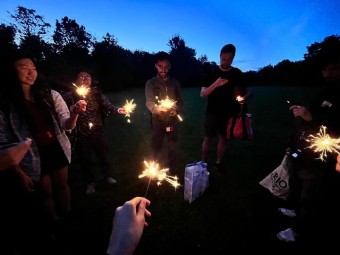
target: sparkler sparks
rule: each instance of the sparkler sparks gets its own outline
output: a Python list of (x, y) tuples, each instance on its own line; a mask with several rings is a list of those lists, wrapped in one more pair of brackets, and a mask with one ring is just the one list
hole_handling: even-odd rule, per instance
[(74, 83), (71, 84), (76, 87), (76, 93), (81, 96), (85, 99), (86, 96), (89, 92), (89, 88), (84, 85), (78, 86)]
[[(151, 180), (157, 180), (157, 185), (161, 185), (162, 181), (166, 181), (172, 185), (175, 189), (180, 186), (180, 185), (177, 180), (178, 180), (177, 176), (171, 176), (166, 173), (169, 171), (169, 168), (160, 169), (160, 167), (158, 163), (154, 161), (144, 161), (145, 168), (143, 172), (138, 176), (140, 177), (138, 178), (149, 177), (149, 185)], [(146, 194), (148, 189), (147, 187)]]
[(238, 102), (242, 102), (244, 99), (245, 98), (239, 95), (236, 97), (236, 99)]
[(320, 153), (320, 156), (317, 158), (322, 161), (326, 161), (325, 158), (327, 157), (327, 153), (340, 153), (340, 138), (336, 139), (335, 138), (331, 138), (326, 132), (326, 126), (321, 126), (319, 132), (315, 135), (310, 135), (305, 139), (306, 141), (311, 143), (312, 144), (306, 148), (308, 148), (313, 149), (315, 153)]
[(157, 102), (156, 106), (161, 107), (166, 109), (170, 109), (175, 108), (176, 104), (176, 100), (175, 102), (172, 98), (171, 100), (167, 95), (166, 98), (161, 100), (158, 100), (158, 97), (156, 97)]
[(134, 99), (130, 100), (126, 100), (126, 102), (124, 106), (123, 107), (125, 111), (125, 117), (129, 118), (127, 120), (128, 123), (132, 122), (130, 120), (131, 112), (132, 114), (136, 107), (136, 104), (134, 103)]

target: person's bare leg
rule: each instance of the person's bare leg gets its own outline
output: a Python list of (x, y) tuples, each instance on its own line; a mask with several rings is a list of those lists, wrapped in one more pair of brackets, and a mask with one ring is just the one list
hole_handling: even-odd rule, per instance
[(203, 143), (202, 146), (202, 161), (206, 162), (207, 155), (210, 148), (211, 142), (211, 138), (207, 137), (204, 137)]
[(226, 139), (224, 136), (219, 136), (219, 139), (217, 149), (217, 155), (216, 164), (220, 164), (222, 160), (224, 153), (225, 149)]
[(68, 168), (67, 166), (53, 172), (52, 180), (53, 182), (55, 194), (56, 199), (58, 199), (58, 204), (60, 207), (61, 211), (64, 215), (70, 212), (71, 208), (71, 198), (70, 191), (68, 183)]
[(51, 220), (55, 220), (59, 219), (59, 218), (56, 211), (54, 200), (52, 194), (52, 184), (50, 175), (46, 175), (46, 176), (41, 177), (40, 182), (41, 189), (43, 193), (43, 202), (47, 215)]

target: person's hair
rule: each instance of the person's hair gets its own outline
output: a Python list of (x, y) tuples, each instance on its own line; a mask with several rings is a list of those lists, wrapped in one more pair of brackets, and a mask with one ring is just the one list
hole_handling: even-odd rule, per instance
[(167, 53), (163, 51), (158, 52), (155, 56), (155, 63), (157, 63), (159, 61), (166, 60), (170, 61), (170, 54)]
[(321, 67), (325, 67), (327, 65), (339, 64), (340, 62), (340, 37), (336, 36), (330, 36), (326, 38), (325, 38), (323, 42), (322, 43), (323, 45), (318, 54), (319, 60)]
[[(30, 59), (38, 70), (38, 64), (36, 60), (33, 55), (26, 51), (18, 50), (12, 54), (7, 64), (7, 68), (6, 81), (4, 93), (6, 94), (16, 110), (21, 120), (24, 120), (29, 123), (30, 129), (35, 124), (29, 122), (28, 114), (27, 110), (25, 106), (25, 100), (23, 91), (17, 72), (15, 68), (15, 62), (24, 59)], [(53, 99), (51, 95), (51, 89), (47, 85), (45, 79), (42, 78), (38, 71), (37, 73), (37, 77), (35, 82), (30, 88), (33, 99), (43, 110), (47, 114), (51, 108), (54, 112), (54, 104)]]
[(224, 53), (232, 53), (234, 56), (236, 53), (236, 47), (232, 44), (226, 44), (228, 45), (224, 45), (221, 50), (220, 52), (220, 56)]

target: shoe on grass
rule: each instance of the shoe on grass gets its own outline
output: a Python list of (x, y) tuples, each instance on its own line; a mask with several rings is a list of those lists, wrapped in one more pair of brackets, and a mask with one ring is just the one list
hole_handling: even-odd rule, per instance
[(88, 183), (86, 190), (86, 194), (91, 194), (95, 193), (95, 183), (93, 182), (89, 184)]
[(108, 177), (106, 180), (106, 181), (108, 184), (112, 184), (112, 185), (117, 183), (117, 181), (111, 177)]
[(278, 211), (282, 214), (289, 217), (296, 217), (296, 214), (294, 210), (285, 208), (278, 208)]
[(288, 229), (281, 231), (277, 234), (277, 238), (282, 241), (287, 242), (295, 242), (296, 240), (296, 234), (293, 229), (289, 228)]

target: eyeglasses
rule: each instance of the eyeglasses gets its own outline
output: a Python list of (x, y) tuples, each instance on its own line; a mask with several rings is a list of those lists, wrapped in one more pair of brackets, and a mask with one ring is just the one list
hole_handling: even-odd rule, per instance
[(167, 65), (161, 66), (163, 65), (156, 65), (158, 64), (155, 65), (158, 70), (160, 71), (165, 70), (163, 71), (168, 71), (170, 69), (171, 65)]
[(79, 79), (84, 80), (89, 80), (92, 78), (90, 76), (86, 75), (84, 76), (79, 76)]

